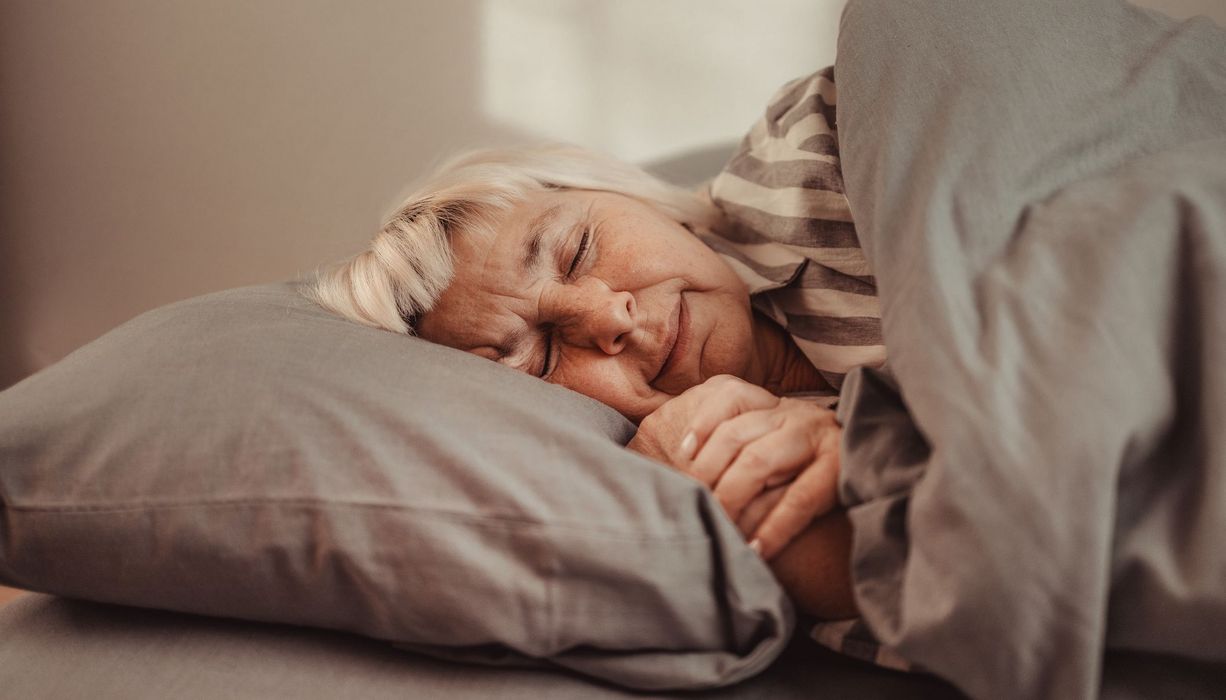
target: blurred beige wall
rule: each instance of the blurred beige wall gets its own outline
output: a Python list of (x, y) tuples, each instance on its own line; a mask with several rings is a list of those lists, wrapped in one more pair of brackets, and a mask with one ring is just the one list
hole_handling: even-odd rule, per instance
[(445, 155), (467, 147), (544, 140), (570, 140), (638, 161), (664, 159), (737, 139), (779, 83), (832, 62), (841, 1), (639, 0), (362, 0), (354, 2), (311, 0), (0, 0), (0, 387), (8, 386), (143, 310), (211, 290), (289, 278), (358, 249), (409, 183)]
[[(143, 310), (210, 290), (290, 278), (358, 249), (405, 186), (445, 155), (472, 146), (550, 139), (570, 140), (643, 163), (712, 152), (738, 138), (779, 83), (832, 62), (841, 0), (362, 0), (353, 2), (313, 0), (0, 0), (0, 387), (8, 386)], [(1206, 12), (1226, 24), (1226, 4), (1218, 0), (1145, 0), (1180, 16)]]

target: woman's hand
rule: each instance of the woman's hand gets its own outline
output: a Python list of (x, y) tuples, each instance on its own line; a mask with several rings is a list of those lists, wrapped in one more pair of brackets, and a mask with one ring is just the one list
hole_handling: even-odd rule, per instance
[(721, 374), (671, 400), (643, 420), (640, 431), (628, 446), (689, 474), (711, 488), (725, 510), (766, 560), (774, 557), (815, 518), (832, 510), (837, 504), (840, 429), (832, 411), (804, 401), (776, 397), (764, 389), (730, 376)]
[(703, 406), (708, 407), (702, 414), (709, 417), (718, 416), (730, 418), (747, 411), (776, 406), (780, 399), (765, 389), (730, 375), (716, 375), (672, 398), (642, 420), (636, 434), (627, 447), (685, 472), (691, 457), (697, 446), (695, 437), (683, 445), (683, 439), (691, 429), (691, 424)]
[[(837, 504), (837, 487), (841, 431), (832, 411), (804, 401), (782, 398), (775, 406), (747, 411), (727, 419), (717, 406), (702, 406), (693, 417), (688, 427), (697, 446), (696, 454), (681, 469), (711, 488), (730, 517), (744, 529), (753, 528), (751, 544), (755, 541), (762, 556), (769, 561), (816, 518), (834, 509)], [(782, 495), (773, 489), (786, 485)]]

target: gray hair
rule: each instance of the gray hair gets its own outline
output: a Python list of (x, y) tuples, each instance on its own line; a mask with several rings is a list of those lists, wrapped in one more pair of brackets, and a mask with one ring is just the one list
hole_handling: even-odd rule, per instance
[(569, 146), (546, 146), (474, 151), (451, 160), (435, 172), (390, 215), (364, 251), (316, 272), (303, 293), (325, 308), (355, 322), (399, 333), (415, 334), (415, 320), (434, 306), (455, 275), (451, 236), (470, 235), (491, 237), (502, 216), (533, 194), (552, 189), (598, 190), (627, 195), (652, 206), (687, 227), (711, 227), (718, 218), (717, 210), (704, 195), (668, 184), (635, 166), (592, 151)]

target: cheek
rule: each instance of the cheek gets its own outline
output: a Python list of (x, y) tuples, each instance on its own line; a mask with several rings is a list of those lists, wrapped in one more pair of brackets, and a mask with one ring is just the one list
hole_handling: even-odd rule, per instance
[(606, 358), (596, 362), (572, 362), (557, 368), (549, 381), (577, 392), (606, 404), (628, 418), (637, 422), (663, 404), (670, 397), (645, 384), (642, 379), (617, 365), (614, 358)]
[(615, 245), (607, 245), (602, 262), (609, 266), (607, 272), (636, 286), (646, 286), (660, 281), (680, 278), (686, 280), (691, 288), (707, 290), (716, 288), (725, 282), (721, 268), (725, 266), (719, 258), (712, 259), (716, 254), (696, 239), (681, 239), (665, 236), (639, 238), (631, 241), (622, 241)]
[(754, 349), (752, 334), (751, 313), (746, 304), (744, 307), (732, 300), (724, 300), (722, 308), (710, 317), (710, 330), (701, 349), (700, 366), (702, 380), (720, 374), (730, 374), (744, 378), (750, 365)]

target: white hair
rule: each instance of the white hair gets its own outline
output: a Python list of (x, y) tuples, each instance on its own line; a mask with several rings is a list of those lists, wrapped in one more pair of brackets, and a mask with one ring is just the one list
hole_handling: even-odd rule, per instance
[(399, 333), (414, 334), (416, 318), (432, 309), (452, 279), (455, 270), (450, 238), (457, 235), (491, 237), (503, 216), (534, 193), (555, 189), (597, 190), (627, 195), (650, 205), (680, 223), (692, 227), (711, 227), (718, 218), (717, 210), (704, 195), (671, 185), (632, 165), (598, 153), (576, 147), (556, 145), (475, 151), (458, 157), (443, 165), (395, 209), (363, 252), (316, 272), (303, 293), (323, 307), (355, 322)]

